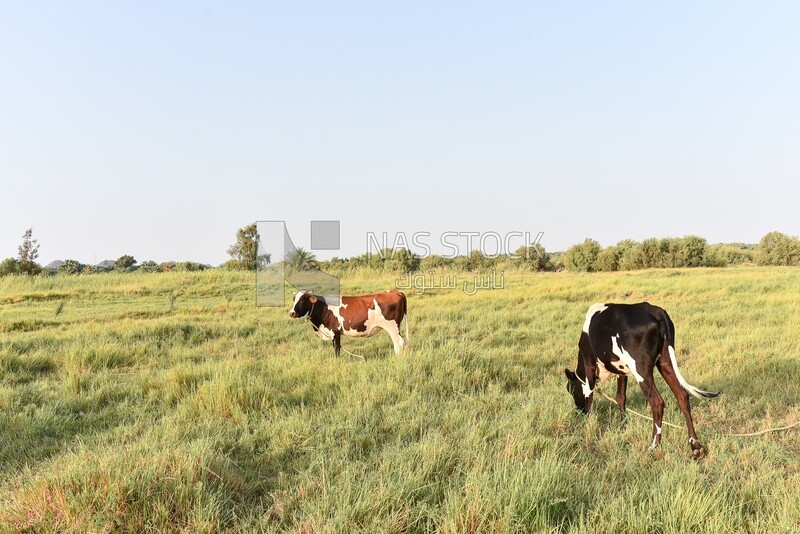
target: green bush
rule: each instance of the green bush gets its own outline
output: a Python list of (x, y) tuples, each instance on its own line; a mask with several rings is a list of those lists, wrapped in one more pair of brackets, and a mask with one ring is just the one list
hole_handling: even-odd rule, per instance
[(635, 268), (640, 268), (632, 264), (633, 258), (632, 252), (640, 244), (630, 239), (619, 241), (616, 245), (608, 247), (602, 251), (598, 257), (598, 270), (603, 271), (608, 271), (631, 270)]
[(514, 252), (517, 257), (513, 260), (512, 264), (516, 266), (535, 271), (550, 271), (554, 270), (551, 260), (551, 255), (546, 252), (544, 247), (539, 244), (528, 246), (522, 246)]
[(722, 267), (752, 263), (755, 256), (754, 251), (750, 248), (746, 248), (746, 245), (730, 244), (717, 244), (711, 245), (707, 248), (704, 266), (711, 267)]
[(241, 271), (248, 270), (248, 265), (246, 261), (234, 259), (232, 259), (225, 262), (221, 265), (222, 268), (229, 271)]
[(587, 238), (583, 243), (574, 245), (565, 252), (563, 260), (565, 268), (571, 271), (592, 272), (598, 270), (597, 262), (601, 249), (600, 245), (597, 241)]
[(72, 275), (76, 275), (81, 273), (86, 266), (76, 260), (68, 259), (58, 268), (58, 272), (62, 274)]
[(695, 236), (687, 236), (680, 238), (652, 238), (636, 244), (631, 241), (620, 242), (620, 247), (624, 244), (625, 249), (619, 254), (619, 270), (630, 270), (654, 268), (671, 268), (698, 267), (706, 264), (707, 241), (703, 238)]
[(447, 258), (437, 255), (431, 255), (421, 259), (420, 266), (420, 270), (425, 271), (434, 270), (432, 269), (451, 268), (454, 264), (454, 258)]
[(4, 276), (12, 274), (19, 274), (18, 263), (15, 258), (8, 258), (0, 262), (0, 276)]
[(133, 256), (129, 255), (124, 255), (115, 260), (115, 270), (122, 272), (128, 272), (134, 270), (137, 262)]
[(184, 261), (177, 264), (173, 269), (174, 271), (181, 272), (192, 272), (203, 271), (210, 268), (206, 265), (195, 262), (188, 261)]
[(159, 266), (159, 270), (162, 272), (167, 272), (171, 271), (176, 268), (177, 263), (173, 261), (170, 261), (166, 262), (162, 262)]
[(362, 255), (351, 258), (348, 262), (352, 268), (360, 268), (364, 267), (383, 271), (400, 272), (410, 272), (419, 270), (421, 263), (421, 259), (415, 254), (407, 249), (401, 248), (396, 249), (386, 248), (377, 253), (369, 252)]
[(610, 272), (619, 270), (620, 256), (620, 250), (615, 246), (611, 246), (601, 250), (597, 257), (596, 264), (596, 270), (601, 271)]
[(159, 266), (157, 263), (151, 260), (147, 260), (149, 261), (145, 261), (140, 265), (138, 270), (149, 273), (156, 272), (160, 272)]
[(784, 234), (780, 232), (775, 231), (767, 234), (761, 239), (758, 245), (755, 256), (757, 265), (794, 266), (800, 264), (800, 241), (797, 237)]
[(552, 271), (560, 271), (565, 269), (564, 260), (564, 256), (565, 252), (560, 251), (549, 253), (549, 259)]
[(708, 244), (706, 239), (698, 236), (687, 236), (682, 238), (670, 239), (671, 258), (674, 267), (698, 267), (704, 264), (705, 257)]
[(395, 251), (393, 255), (387, 259), (384, 265), (384, 269), (395, 272), (412, 272), (418, 270), (420, 265), (420, 258), (412, 252), (402, 248)]
[(469, 255), (456, 257), (455, 259), (454, 266), (459, 269), (465, 271), (483, 271), (493, 268), (495, 264), (495, 259), (486, 256), (481, 251), (476, 249), (471, 251)]

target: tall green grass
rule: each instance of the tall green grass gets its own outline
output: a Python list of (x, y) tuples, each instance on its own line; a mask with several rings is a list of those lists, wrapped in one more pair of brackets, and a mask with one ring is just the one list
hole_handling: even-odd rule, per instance
[[(734, 438), (725, 433), (753, 431), (800, 420), (800, 372), (796, 337), (800, 329), (800, 275), (791, 267), (646, 271), (607, 274), (505, 273), (505, 288), (467, 296), (460, 292), (409, 293), (412, 349), (395, 356), (388, 336), (343, 340), (344, 347), (367, 358), (334, 357), (332, 347), (314, 336), (308, 323), (289, 319), (286, 309), (256, 308), (253, 275), (220, 271), (0, 279), (0, 531), (88, 531), (501, 532), (676, 532), (790, 532), (800, 530), (800, 430), (780, 432), (753, 438)], [(649, 453), (650, 422), (633, 418), (623, 427), (616, 407), (599, 398), (588, 420), (576, 415), (564, 386), (563, 368), (575, 366), (577, 342), (586, 309), (592, 302), (634, 302), (644, 300), (666, 307), (676, 324), (678, 359), (684, 376), (698, 387), (724, 390), (720, 398), (693, 402), (694, 423), (711, 456), (699, 463), (692, 460), (684, 429), (666, 428), (661, 450)], [(392, 276), (362, 273), (342, 279), (346, 293), (359, 293), (394, 287)], [(676, 403), (660, 377), (666, 420), (684, 426)], [(632, 385), (628, 405), (637, 411), (650, 412), (640, 392)]]

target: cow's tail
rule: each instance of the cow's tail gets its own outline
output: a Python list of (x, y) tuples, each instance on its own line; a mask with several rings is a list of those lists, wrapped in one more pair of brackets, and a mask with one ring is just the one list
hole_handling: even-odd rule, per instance
[(671, 319), (664, 310), (661, 310), (658, 318), (660, 326), (664, 339), (661, 357), (665, 361), (670, 363), (680, 384), (687, 392), (696, 397), (701, 398), (710, 398), (718, 396), (720, 392), (716, 392), (706, 391), (689, 384), (682, 375), (679, 369), (675, 351), (675, 334), (674, 325)]
[(402, 298), (402, 316), (405, 323), (405, 335), (403, 338), (404, 343), (403, 348), (405, 348), (409, 345), (410, 341), (409, 332), (409, 323), (407, 303), (407, 299), (404, 293), (399, 292)]
[(405, 335), (404, 340), (405, 346), (408, 346), (410, 342), (409, 331), (409, 323), (408, 314), (406, 314), (405, 319)]

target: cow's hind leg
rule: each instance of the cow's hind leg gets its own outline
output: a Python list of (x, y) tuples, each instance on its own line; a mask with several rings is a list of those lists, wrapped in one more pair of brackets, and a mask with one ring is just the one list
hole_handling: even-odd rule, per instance
[(670, 359), (662, 355), (657, 362), (657, 366), (663, 378), (674, 394), (686, 422), (690, 447), (695, 457), (702, 457), (708, 452), (698, 439), (694, 428), (689, 397), (688, 393), (680, 384)]
[(620, 410), (621, 414), (621, 418), (624, 424), (626, 421), (626, 393), (628, 377), (625, 375), (617, 377), (617, 390), (615, 398)]
[[(409, 341), (408, 330), (409, 332), (408, 325), (408, 319), (407, 317), (402, 320), (405, 322), (405, 331), (406, 335), (404, 336), (401, 335), (402, 345), (402, 350), (405, 350), (408, 346), (410, 342)], [(402, 324), (398, 324), (398, 331), (400, 331)]]
[(335, 357), (340, 355), (341, 347), (341, 333), (340, 331), (336, 331), (332, 339), (332, 343), (334, 348), (335, 353)]
[(406, 342), (400, 333), (400, 330), (397, 324), (393, 322), (383, 325), (382, 327), (390, 336), (392, 340), (395, 354), (400, 354), (403, 350), (405, 348)]
[(392, 339), (395, 354), (400, 354), (403, 350), (405, 346), (405, 343), (402, 337), (399, 333), (395, 334), (390, 331), (388, 331)]
[(662, 429), (663, 417), (664, 401), (657, 389), (652, 374), (652, 367), (643, 373), (644, 380), (640, 382), (640, 386), (647, 400), (652, 412), (653, 418), (653, 436), (650, 448), (654, 449), (660, 445)]

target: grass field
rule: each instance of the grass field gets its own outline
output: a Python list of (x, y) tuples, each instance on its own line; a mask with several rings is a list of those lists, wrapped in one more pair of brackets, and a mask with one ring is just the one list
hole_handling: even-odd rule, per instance
[[(602, 532), (800, 532), (800, 429), (747, 438), (728, 437), (724, 433), (753, 431), (800, 421), (800, 271), (786, 267), (646, 271), (603, 274), (505, 273), (505, 287), (468, 296), (456, 291), (409, 296), (412, 349), (397, 357), (386, 334), (368, 339), (344, 338), (343, 347), (368, 358), (334, 357), (332, 348), (314, 336), (308, 323), (289, 319), (287, 309), (255, 308), (253, 275), (225, 272), (96, 275), (73, 277), (0, 279), (0, 531), (117, 531), (476, 532), (537, 531)], [(588, 421), (576, 413), (564, 385), (563, 367), (575, 367), (577, 343), (587, 306), (597, 301), (635, 302), (645, 300), (666, 308), (676, 324), (678, 359), (684, 376), (697, 387), (724, 391), (718, 399), (692, 400), (698, 435), (711, 453), (703, 462), (692, 461), (677, 403), (659, 376), (656, 381), (666, 402), (665, 420), (682, 425), (682, 429), (666, 428), (661, 450), (649, 452), (651, 422), (633, 417), (622, 427), (616, 406), (599, 398)], [(342, 278), (344, 293), (353, 294), (394, 287), (394, 277), (363, 274)], [(649, 414), (641, 391), (631, 384), (628, 407)]]

